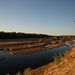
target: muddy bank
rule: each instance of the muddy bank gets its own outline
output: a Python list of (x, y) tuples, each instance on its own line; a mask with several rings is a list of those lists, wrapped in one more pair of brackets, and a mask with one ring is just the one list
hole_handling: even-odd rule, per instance
[(66, 43), (71, 44), (75, 44), (75, 41), (65, 41)]
[(23, 44), (18, 44), (10, 45), (10, 44), (6, 46), (0, 47), (0, 49), (7, 50), (11, 50), (9, 51), (16, 50), (25, 49), (29, 48), (38, 47), (46, 45), (46, 43), (44, 42), (42, 43), (34, 43), (30, 44), (32, 43), (27, 44), (23, 43), (25, 44), (21, 43)]
[(30, 48), (22, 49), (9, 51), (6, 51), (6, 53), (15, 54), (21, 55), (22, 54), (27, 54), (37, 52), (44, 51), (50, 49), (55, 48), (66, 45), (63, 43), (58, 43), (60, 44), (55, 44), (51, 46), (47, 47), (42, 46), (38, 47)]

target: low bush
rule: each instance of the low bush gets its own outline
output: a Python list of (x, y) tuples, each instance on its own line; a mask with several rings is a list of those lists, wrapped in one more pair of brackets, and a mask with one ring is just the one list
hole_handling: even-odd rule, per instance
[(31, 72), (31, 68), (28, 68), (24, 70), (24, 75), (33, 75), (32, 70)]
[(55, 65), (58, 65), (60, 62), (60, 56), (57, 56), (57, 54), (54, 54), (53, 58), (54, 58)]

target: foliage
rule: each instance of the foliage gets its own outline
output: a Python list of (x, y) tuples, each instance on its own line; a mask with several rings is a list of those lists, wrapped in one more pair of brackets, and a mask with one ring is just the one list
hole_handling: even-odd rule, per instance
[(10, 75), (8, 72), (6, 75)]
[(39, 43), (42, 43), (43, 40), (41, 39), (40, 38)]
[(64, 58), (63, 57), (61, 53), (59, 53), (60, 59)]
[(62, 65), (65, 65), (65, 62), (62, 62)]
[(28, 68), (24, 70), (24, 75), (33, 75), (32, 70), (31, 72), (31, 68)]
[(51, 38), (50, 36), (50, 40), (53, 40), (52, 36)]
[[(54, 58), (55, 65), (57, 65), (61, 62), (60, 61), (63, 57), (61, 53), (60, 52), (58, 57), (57, 54), (54, 54), (53, 58)], [(68, 55), (70, 51), (65, 50), (64, 54), (63, 52), (64, 58), (65, 56), (67, 60), (68, 59)]]
[(54, 39), (55, 40), (57, 40), (59, 38), (55, 36)]
[(32, 34), (19, 32), (18, 33), (14, 32), (5, 32), (1, 31), (0, 34), (0, 39), (10, 39), (23, 38), (41, 38), (52, 37), (52, 36), (44, 34), (33, 34), (35, 33)]
[(64, 42), (67, 40), (64, 38), (61, 39), (63, 43)]
[(20, 75), (21, 74), (19, 70), (18, 74), (17, 72), (16, 75)]
[(55, 65), (58, 65), (60, 62), (60, 56), (57, 56), (57, 54), (54, 54), (53, 58), (54, 58)]
[(65, 55), (63, 56), (67, 58), (69, 53), (69, 51), (65, 50), (66, 51), (62, 53)]
[(50, 40), (58, 40), (59, 39), (58, 36), (53, 36), (55, 37), (50, 37)]

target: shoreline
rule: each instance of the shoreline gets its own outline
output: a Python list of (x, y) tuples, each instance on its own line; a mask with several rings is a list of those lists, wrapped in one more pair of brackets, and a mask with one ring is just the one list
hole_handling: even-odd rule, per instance
[[(74, 75), (75, 73), (75, 65), (74, 67), (75, 63), (75, 46), (73, 46), (69, 52), (67, 59), (65, 58), (67, 57), (63, 57), (58, 65), (54, 65), (55, 62), (54, 61), (45, 65), (42, 66), (38, 68), (32, 70), (33, 75), (66, 75), (68, 72), (68, 75)], [(64, 64), (63, 65), (63, 63), (64, 63)]]
[(67, 44), (61, 43), (57, 44), (55, 44), (48, 47), (42, 47), (44, 46), (40, 47), (30, 48), (18, 50), (8, 51), (5, 52), (7, 53), (14, 54), (18, 55), (27, 54), (38, 52), (44, 51), (54, 48), (60, 47), (65, 45)]

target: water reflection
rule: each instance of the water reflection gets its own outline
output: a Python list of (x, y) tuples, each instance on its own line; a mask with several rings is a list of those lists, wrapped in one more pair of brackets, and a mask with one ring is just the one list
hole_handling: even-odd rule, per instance
[(7, 58), (5, 58), (2, 56), (0, 56), (0, 62), (6, 59)]
[(0, 62), (0, 75), (1, 75), (8, 72), (9, 73), (13, 73), (13, 74), (19, 71), (23, 72), (25, 68), (31, 67), (32, 69), (35, 68), (36, 68), (49, 63), (53, 61), (53, 58), (54, 54), (60, 55), (58, 54), (61, 53), (65, 52), (65, 50), (70, 50), (71, 49), (73, 45), (75, 45), (75, 44), (70, 45), (71, 44), (65, 44), (67, 45), (57, 48), (55, 48), (40, 52), (32, 53), (32, 54), (18, 55), (12, 55), (8, 53), (2, 53), (1, 51), (0, 55), (4, 57), (5, 59), (6, 57), (6, 59)]

